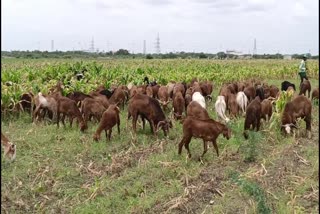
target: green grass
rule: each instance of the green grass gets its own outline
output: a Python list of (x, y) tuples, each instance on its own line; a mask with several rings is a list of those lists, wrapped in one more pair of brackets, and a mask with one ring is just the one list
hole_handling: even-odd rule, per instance
[[(188, 210), (197, 213), (245, 213), (291, 213), (295, 212), (316, 213), (318, 209), (318, 196), (311, 194), (319, 189), (318, 182), (318, 106), (313, 107), (313, 139), (309, 140), (304, 137), (283, 137), (279, 131), (279, 124), (270, 128), (271, 121), (263, 124), (260, 132), (250, 132), (249, 140), (245, 140), (242, 135), (244, 119), (240, 118), (228, 125), (232, 128), (232, 137), (228, 141), (220, 135), (217, 141), (220, 153), (219, 159), (211, 145), (203, 160), (204, 164), (197, 161), (203, 151), (202, 140), (193, 139), (190, 145), (192, 159), (186, 159), (187, 154), (184, 148), (180, 157), (177, 153), (177, 146), (181, 139), (182, 125), (177, 121), (166, 139), (160, 131), (158, 139), (152, 136), (148, 124), (144, 132), (139, 125), (137, 139), (132, 138), (131, 121), (126, 122), (127, 112), (121, 110), (121, 135), (114, 128), (111, 141), (107, 141), (103, 132), (100, 142), (94, 142), (92, 138), (98, 124), (89, 123), (89, 129), (82, 134), (76, 126), (57, 129), (56, 124), (32, 124), (30, 115), (24, 114), (18, 119), (13, 117), (2, 120), (2, 130), (17, 146), (17, 159), (13, 162), (6, 162), (2, 156), (1, 211), (12, 213), (163, 213), (169, 209), (169, 213), (184, 213)], [(217, 118), (212, 109), (214, 101), (208, 103), (210, 116)], [(269, 82), (279, 86), (280, 79)], [(230, 176), (230, 172), (236, 173), (236, 181)], [(213, 97), (215, 98), (219, 89), (215, 87)], [(303, 164), (297, 154), (307, 162)], [(317, 85), (316, 80), (312, 80), (312, 86)], [(267, 174), (263, 171), (262, 165), (266, 168)], [(290, 80), (297, 84), (299, 80)], [(211, 200), (215, 201), (210, 205)]]

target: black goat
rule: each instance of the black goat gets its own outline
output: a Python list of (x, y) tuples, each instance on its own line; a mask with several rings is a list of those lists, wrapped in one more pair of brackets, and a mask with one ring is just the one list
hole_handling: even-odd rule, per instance
[(144, 84), (146, 82), (148, 86), (153, 86), (157, 85), (157, 82), (155, 81), (149, 82), (149, 78), (147, 76), (145, 77), (144, 78), (144, 82), (143, 80)]
[(281, 91), (287, 91), (288, 87), (291, 87), (289, 86), (294, 87), (292, 88), (296, 91), (295, 85), (294, 84), (289, 82), (290, 81), (283, 81), (281, 84)]

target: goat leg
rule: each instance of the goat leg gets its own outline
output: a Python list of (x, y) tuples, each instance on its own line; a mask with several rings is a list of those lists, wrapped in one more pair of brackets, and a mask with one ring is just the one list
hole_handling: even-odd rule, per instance
[(208, 146), (207, 141), (203, 140), (204, 151), (203, 152), (201, 156), (201, 161), (202, 159), (203, 158), (205, 153), (207, 152), (208, 148)]
[(216, 151), (218, 158), (219, 156), (219, 152), (218, 147), (215, 139), (214, 141), (213, 139), (212, 143), (214, 147), (214, 148)]
[(183, 138), (179, 144), (178, 145), (178, 154), (181, 155), (182, 149), (183, 146), (185, 141), (185, 137), (183, 137)]
[(192, 139), (188, 140), (190, 139), (187, 139), (185, 144), (184, 145), (188, 153), (188, 157), (191, 158), (191, 153), (189, 148), (189, 144), (191, 140)]
[(108, 138), (110, 142), (111, 139), (112, 127), (109, 131), (109, 133)]

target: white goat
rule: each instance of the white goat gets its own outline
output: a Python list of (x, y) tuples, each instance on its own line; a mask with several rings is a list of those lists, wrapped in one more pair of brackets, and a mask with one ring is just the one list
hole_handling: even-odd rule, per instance
[(241, 109), (243, 113), (243, 115), (246, 111), (247, 106), (248, 102), (248, 98), (247, 97), (243, 91), (241, 91), (237, 93), (236, 98), (237, 103)]
[(225, 97), (223, 96), (218, 96), (216, 101), (215, 104), (215, 108), (216, 112), (219, 117), (227, 122), (231, 121), (230, 120), (227, 116), (226, 118), (225, 112), (226, 110), (226, 106)]
[(192, 96), (192, 101), (196, 101), (197, 102), (205, 109), (206, 109), (206, 106), (205, 99), (201, 94), (200, 92), (194, 92)]

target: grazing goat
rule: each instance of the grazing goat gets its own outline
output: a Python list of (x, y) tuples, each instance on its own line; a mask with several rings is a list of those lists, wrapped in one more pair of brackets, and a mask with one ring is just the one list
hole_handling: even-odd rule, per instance
[(235, 94), (231, 93), (230, 92), (228, 101), (227, 105), (229, 110), (229, 114), (230, 116), (235, 118), (235, 116), (236, 118), (239, 111), (239, 107), (237, 103), (236, 96)]
[(161, 86), (159, 89), (158, 94), (159, 100), (158, 100), (160, 104), (161, 104), (164, 111), (168, 110), (167, 109), (167, 106), (169, 102), (169, 97), (168, 88), (165, 86)]
[(241, 82), (238, 82), (237, 84), (238, 88), (238, 92), (243, 91), (245, 87), (245, 84)]
[(213, 89), (213, 83), (209, 81), (204, 81), (206, 82), (200, 82), (200, 87), (204, 97), (208, 100), (212, 100), (212, 96), (211, 96)]
[(277, 98), (277, 97), (279, 93), (279, 89), (274, 85), (272, 85), (268, 88), (270, 88), (270, 97)]
[(202, 107), (206, 109), (206, 106), (205, 99), (201, 94), (200, 92), (194, 92), (192, 96), (192, 101), (195, 101), (199, 103)]
[(305, 79), (304, 79), (302, 83), (300, 85), (300, 90), (299, 95), (300, 95), (304, 94), (302, 95), (306, 96), (306, 92), (308, 91), (308, 98), (310, 98), (311, 86), (310, 81)]
[(173, 104), (174, 118), (178, 120), (181, 119), (182, 119), (182, 115), (184, 111), (185, 107), (185, 98), (184, 100), (183, 95), (181, 91), (179, 91), (175, 93), (173, 99)]
[(132, 121), (133, 123), (133, 129), (136, 134), (136, 125), (139, 114), (142, 117), (143, 127), (145, 122), (144, 119), (148, 120), (151, 128), (151, 132), (156, 136), (157, 131), (158, 132), (160, 127), (161, 127), (166, 137), (169, 131), (169, 128), (172, 128), (172, 124), (170, 120), (167, 120), (163, 111), (160, 106), (159, 102), (155, 99), (147, 96), (148, 95), (140, 94), (139, 93), (130, 99), (128, 107), (128, 118), (129, 120), (132, 115), (133, 119)]
[(126, 94), (127, 92), (121, 88), (119, 86), (114, 92), (112, 96), (111, 96), (109, 100), (110, 104), (113, 104), (118, 105), (122, 104), (122, 109), (124, 109), (124, 107), (126, 100)]
[(46, 96), (40, 92), (35, 96), (34, 100), (35, 104), (35, 109), (33, 112), (32, 119), (33, 123), (38, 116), (39, 116), (40, 110), (41, 109), (47, 109), (53, 113), (54, 115), (57, 111), (57, 100), (53, 97), (48, 95)]
[(176, 83), (173, 89), (173, 94), (172, 99), (174, 97), (177, 92), (181, 92), (184, 97), (186, 91), (184, 85), (181, 83)]
[(105, 90), (100, 90), (99, 93), (106, 96), (109, 100), (113, 94), (114, 94), (115, 90), (103, 89)]
[(12, 161), (16, 158), (16, 145), (10, 142), (10, 141), (1, 131), (1, 143), (2, 147), (4, 150), (4, 154), (5, 158), (6, 158)]
[(176, 83), (174, 82), (170, 82), (166, 85), (168, 93), (171, 99), (173, 96), (173, 90)]
[(66, 97), (60, 97), (57, 102), (57, 127), (59, 127), (60, 117), (60, 113), (64, 114), (63, 115), (62, 122), (65, 127), (64, 119), (65, 115), (69, 117), (70, 127), (72, 127), (73, 119), (76, 117), (80, 125), (80, 131), (83, 132), (88, 128), (87, 125), (86, 120), (85, 122), (77, 106), (76, 102)]
[(78, 105), (79, 106), (81, 106), (81, 102), (86, 98), (94, 98), (91, 96), (81, 92), (75, 91), (76, 92), (72, 92), (68, 94), (67, 94), (66, 98), (67, 97), (70, 99), (75, 101)]
[(160, 87), (161, 86), (157, 84), (157, 85), (152, 86), (152, 92), (153, 96), (151, 97), (156, 98), (158, 99), (158, 92)]
[(248, 105), (246, 112), (245, 120), (244, 125), (244, 130), (243, 134), (246, 140), (247, 138), (248, 140), (248, 134), (247, 134), (246, 130), (250, 129), (251, 125), (252, 125), (254, 131), (255, 127), (258, 132), (260, 127), (261, 113), (261, 101), (259, 96), (255, 96), (257, 97)]
[(32, 101), (34, 96), (33, 93), (29, 92), (30, 93), (24, 93), (20, 98), (20, 99), (19, 103), (22, 111), (26, 111), (31, 112), (32, 106)]
[(254, 87), (252, 86), (248, 86), (246, 87), (245, 87), (244, 91), (243, 91), (248, 99), (249, 104), (256, 96), (256, 91)]
[(272, 115), (272, 101), (270, 99), (266, 99), (261, 102), (261, 118), (265, 120), (265, 121), (269, 121)]
[(300, 95), (296, 97), (291, 101), (286, 103), (285, 107), (284, 108), (281, 119), (281, 129), (284, 133), (285, 130), (285, 133), (290, 134), (291, 130), (291, 127), (296, 128), (297, 128), (296, 124), (296, 120), (299, 118), (303, 118), (306, 123), (306, 129), (308, 133), (308, 137), (311, 138), (311, 121), (312, 105), (310, 100), (306, 97), (302, 95)]
[(178, 154), (181, 155), (183, 145), (186, 149), (188, 153), (188, 157), (191, 158), (191, 154), (189, 148), (189, 144), (191, 141), (191, 137), (199, 138), (203, 139), (204, 150), (201, 156), (202, 159), (207, 150), (208, 147), (206, 142), (211, 141), (216, 151), (218, 157), (219, 153), (217, 144), (216, 140), (218, 136), (222, 133), (224, 137), (228, 140), (231, 136), (231, 130), (225, 125), (221, 123), (215, 121), (211, 119), (204, 120), (200, 120), (193, 117), (188, 116), (183, 122), (183, 137), (181, 141), (178, 146)]
[(227, 116), (226, 118), (225, 112), (226, 110), (226, 106), (225, 97), (223, 96), (218, 96), (216, 101), (215, 104), (215, 110), (218, 116), (218, 117), (227, 122), (231, 121), (230, 120)]
[[(108, 108), (103, 114), (100, 121), (98, 128), (95, 133), (93, 137), (94, 140), (96, 141), (100, 140), (100, 136), (102, 131), (105, 130), (106, 136), (106, 140), (107, 138), (110, 142), (111, 137), (112, 129), (117, 123), (118, 134), (120, 135), (120, 118), (119, 113), (120, 115), (120, 110), (117, 106), (112, 104)], [(108, 132), (109, 130), (109, 134)]]
[(265, 97), (264, 90), (262, 86), (257, 86), (256, 89), (256, 95), (254, 96), (259, 96), (259, 97), (261, 101), (265, 99)]
[(291, 86), (293, 87), (294, 91), (296, 91), (295, 85), (294, 84), (289, 82), (290, 81), (283, 81), (281, 84), (281, 91), (287, 91), (288, 87)]
[(95, 118), (97, 122), (99, 122), (101, 117), (106, 109), (100, 101), (92, 98), (87, 98), (83, 100), (81, 106), (81, 112), (86, 123), (90, 120), (91, 116)]
[(210, 119), (209, 115), (206, 109), (203, 108), (198, 102), (194, 101), (192, 101), (187, 107), (187, 116), (188, 116), (203, 120)]
[(245, 114), (248, 103), (248, 99), (244, 92), (243, 91), (239, 91), (237, 94), (236, 99), (238, 105), (242, 111), (243, 114)]
[(153, 97), (153, 91), (152, 86), (147, 86), (146, 91), (146, 95), (150, 97)]

